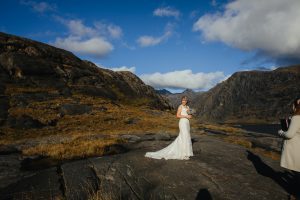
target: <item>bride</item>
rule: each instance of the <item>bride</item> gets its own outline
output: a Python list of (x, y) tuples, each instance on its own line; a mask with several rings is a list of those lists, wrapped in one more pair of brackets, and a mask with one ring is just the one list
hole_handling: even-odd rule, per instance
[(175, 140), (170, 144), (166, 147), (162, 149), (155, 152), (146, 152), (145, 157), (153, 158), (158, 159), (164, 158), (165, 159), (173, 159), (188, 160), (190, 156), (193, 156), (192, 144), (191, 140), (190, 131), (190, 124), (189, 120), (193, 116), (188, 114), (189, 107), (187, 104), (188, 100), (186, 96), (183, 96), (181, 100), (181, 104), (178, 108), (176, 118), (180, 118), (179, 123), (179, 134)]

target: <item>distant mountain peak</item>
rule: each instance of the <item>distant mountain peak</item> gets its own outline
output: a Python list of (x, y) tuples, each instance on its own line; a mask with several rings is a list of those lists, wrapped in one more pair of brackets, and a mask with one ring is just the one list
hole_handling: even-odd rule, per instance
[(169, 90), (165, 89), (157, 89), (156, 91), (157, 93), (165, 95), (172, 94)]
[(195, 93), (195, 91), (191, 89), (188, 88), (186, 89), (182, 92), (183, 94), (188, 93)]

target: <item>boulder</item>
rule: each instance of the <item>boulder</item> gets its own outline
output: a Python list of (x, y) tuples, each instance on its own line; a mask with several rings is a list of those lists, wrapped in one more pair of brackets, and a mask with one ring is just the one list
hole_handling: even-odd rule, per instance
[(46, 125), (37, 120), (32, 118), (31, 116), (25, 115), (21, 115), (20, 117), (16, 117), (10, 116), (8, 117), (7, 122), (6, 122), (9, 127), (20, 129), (38, 128), (41, 128), (45, 126), (47, 126)]
[(124, 123), (127, 124), (134, 124), (138, 123), (141, 119), (137, 118), (129, 118), (125, 120)]

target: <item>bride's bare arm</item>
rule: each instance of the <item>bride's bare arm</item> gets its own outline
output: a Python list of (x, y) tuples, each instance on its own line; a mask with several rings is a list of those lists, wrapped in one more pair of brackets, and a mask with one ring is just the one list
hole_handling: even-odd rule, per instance
[(177, 116), (177, 118), (181, 118), (181, 114), (180, 114), (182, 109), (180, 105), (177, 110), (176, 118)]

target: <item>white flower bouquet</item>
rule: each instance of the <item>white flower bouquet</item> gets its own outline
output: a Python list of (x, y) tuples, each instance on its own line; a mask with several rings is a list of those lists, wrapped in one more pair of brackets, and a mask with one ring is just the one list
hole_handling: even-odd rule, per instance
[(191, 115), (195, 115), (196, 114), (196, 110), (192, 108), (190, 108), (187, 110), (187, 114)]

